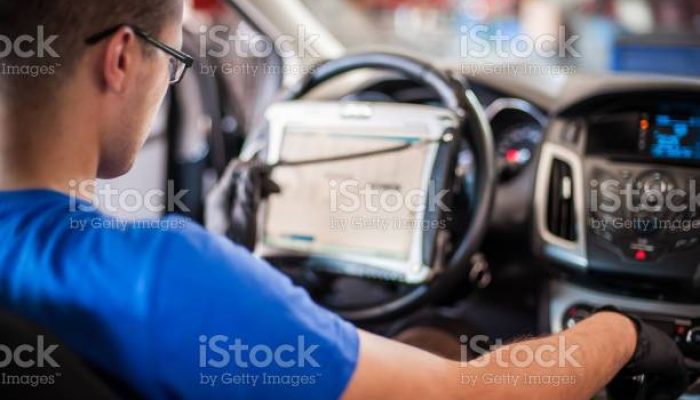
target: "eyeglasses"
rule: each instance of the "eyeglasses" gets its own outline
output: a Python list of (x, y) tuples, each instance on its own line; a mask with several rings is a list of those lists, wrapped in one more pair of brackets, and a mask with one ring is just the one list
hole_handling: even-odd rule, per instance
[(169, 46), (155, 38), (148, 33), (134, 26), (126, 24), (122, 24), (90, 36), (84, 42), (89, 45), (94, 45), (112, 35), (125, 26), (131, 28), (137, 36), (141, 38), (151, 45), (163, 51), (169, 55), (169, 81), (171, 85), (179, 83), (182, 79), (187, 69), (193, 67), (194, 59), (187, 54)]

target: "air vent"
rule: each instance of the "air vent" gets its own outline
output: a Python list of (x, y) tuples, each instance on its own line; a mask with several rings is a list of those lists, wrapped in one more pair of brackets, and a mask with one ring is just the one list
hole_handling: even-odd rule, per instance
[(563, 239), (574, 242), (578, 240), (574, 199), (575, 195), (575, 188), (573, 180), (573, 174), (571, 166), (567, 163), (558, 159), (554, 159), (552, 163), (547, 208), (547, 229), (554, 235)]

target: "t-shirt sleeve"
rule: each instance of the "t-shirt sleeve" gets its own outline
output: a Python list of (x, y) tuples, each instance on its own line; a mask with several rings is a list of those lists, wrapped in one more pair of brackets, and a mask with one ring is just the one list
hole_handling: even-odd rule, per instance
[(264, 262), (224, 238), (211, 235), (197, 226), (188, 226), (185, 232), (172, 232), (160, 245), (158, 265), (152, 296), (150, 337), (160, 393), (165, 397), (247, 399), (336, 399), (342, 395), (356, 367), (359, 346), (356, 328), (313, 302), (305, 291), (293, 285), (288, 278)]

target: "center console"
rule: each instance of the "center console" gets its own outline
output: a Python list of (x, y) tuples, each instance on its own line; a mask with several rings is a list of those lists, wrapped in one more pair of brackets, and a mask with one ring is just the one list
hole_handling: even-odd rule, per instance
[(588, 249), (590, 267), (598, 271), (692, 281), (700, 269), (700, 248), (698, 244), (700, 229), (700, 199), (698, 195), (700, 171), (700, 110), (695, 103), (663, 101), (659, 104), (632, 106), (597, 114), (585, 119), (586, 134), (584, 179), (586, 198)]
[(540, 154), (535, 195), (535, 250), (551, 267), (548, 302), (549, 329), (555, 332), (572, 326), (601, 306), (612, 305), (635, 315), (667, 332), (689, 358), (700, 358), (700, 90), (676, 88), (672, 91), (664, 89), (644, 90), (628, 88), (617, 93), (596, 94), (563, 108), (554, 115)]
[(558, 118), (541, 152), (536, 197), (537, 247), (544, 256), (561, 264), (586, 273), (611, 278), (627, 278), (630, 286), (655, 280), (678, 285), (690, 289), (700, 287), (700, 102), (672, 100), (651, 96), (644, 101), (624, 103)]

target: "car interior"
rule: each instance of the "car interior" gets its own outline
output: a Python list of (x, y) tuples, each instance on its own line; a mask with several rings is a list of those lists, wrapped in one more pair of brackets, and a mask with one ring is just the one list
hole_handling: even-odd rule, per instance
[[(193, 1), (186, 14), (183, 51), (196, 56), (191, 73), (171, 89), (132, 172), (109, 183), (118, 187), (185, 191), (183, 215), (204, 225), (207, 195), (232, 159), (260, 159), (273, 167), (272, 178), (282, 190), (264, 201), (258, 214), (255, 253), (307, 290), (317, 303), (370, 332), (400, 340), (450, 358), (459, 359), (459, 336), (482, 335), (507, 342), (559, 332), (577, 324), (603, 306), (612, 305), (666, 332), (683, 352), (693, 381), (700, 377), (700, 223), (697, 181), (700, 171), (700, 2), (688, 0), (426, 1), (325, 0)], [(573, 53), (555, 57), (519, 56), (519, 47), (505, 46), (508, 56), (474, 57), (460, 27), (472, 25), (542, 36), (569, 27), (561, 42), (580, 36)], [(128, 386), (86, 364), (65, 348), (62, 374), (81, 381), (79, 392), (52, 392), (47, 398), (82, 398), (88, 390), (95, 398), (139, 398)], [(0, 316), (0, 342), (35, 336), (37, 329), (18, 316)], [(234, 52), (215, 35), (202, 33), (202, 27), (222, 27), (261, 46)], [(621, 393), (601, 393), (599, 398), (644, 399), (644, 382), (640, 378)], [(163, 215), (144, 210), (119, 214), (123, 218), (149, 218)], [(420, 329), (440, 332), (445, 339), (440, 343), (420, 335)], [(700, 386), (691, 385), (683, 398), (700, 398)]]

